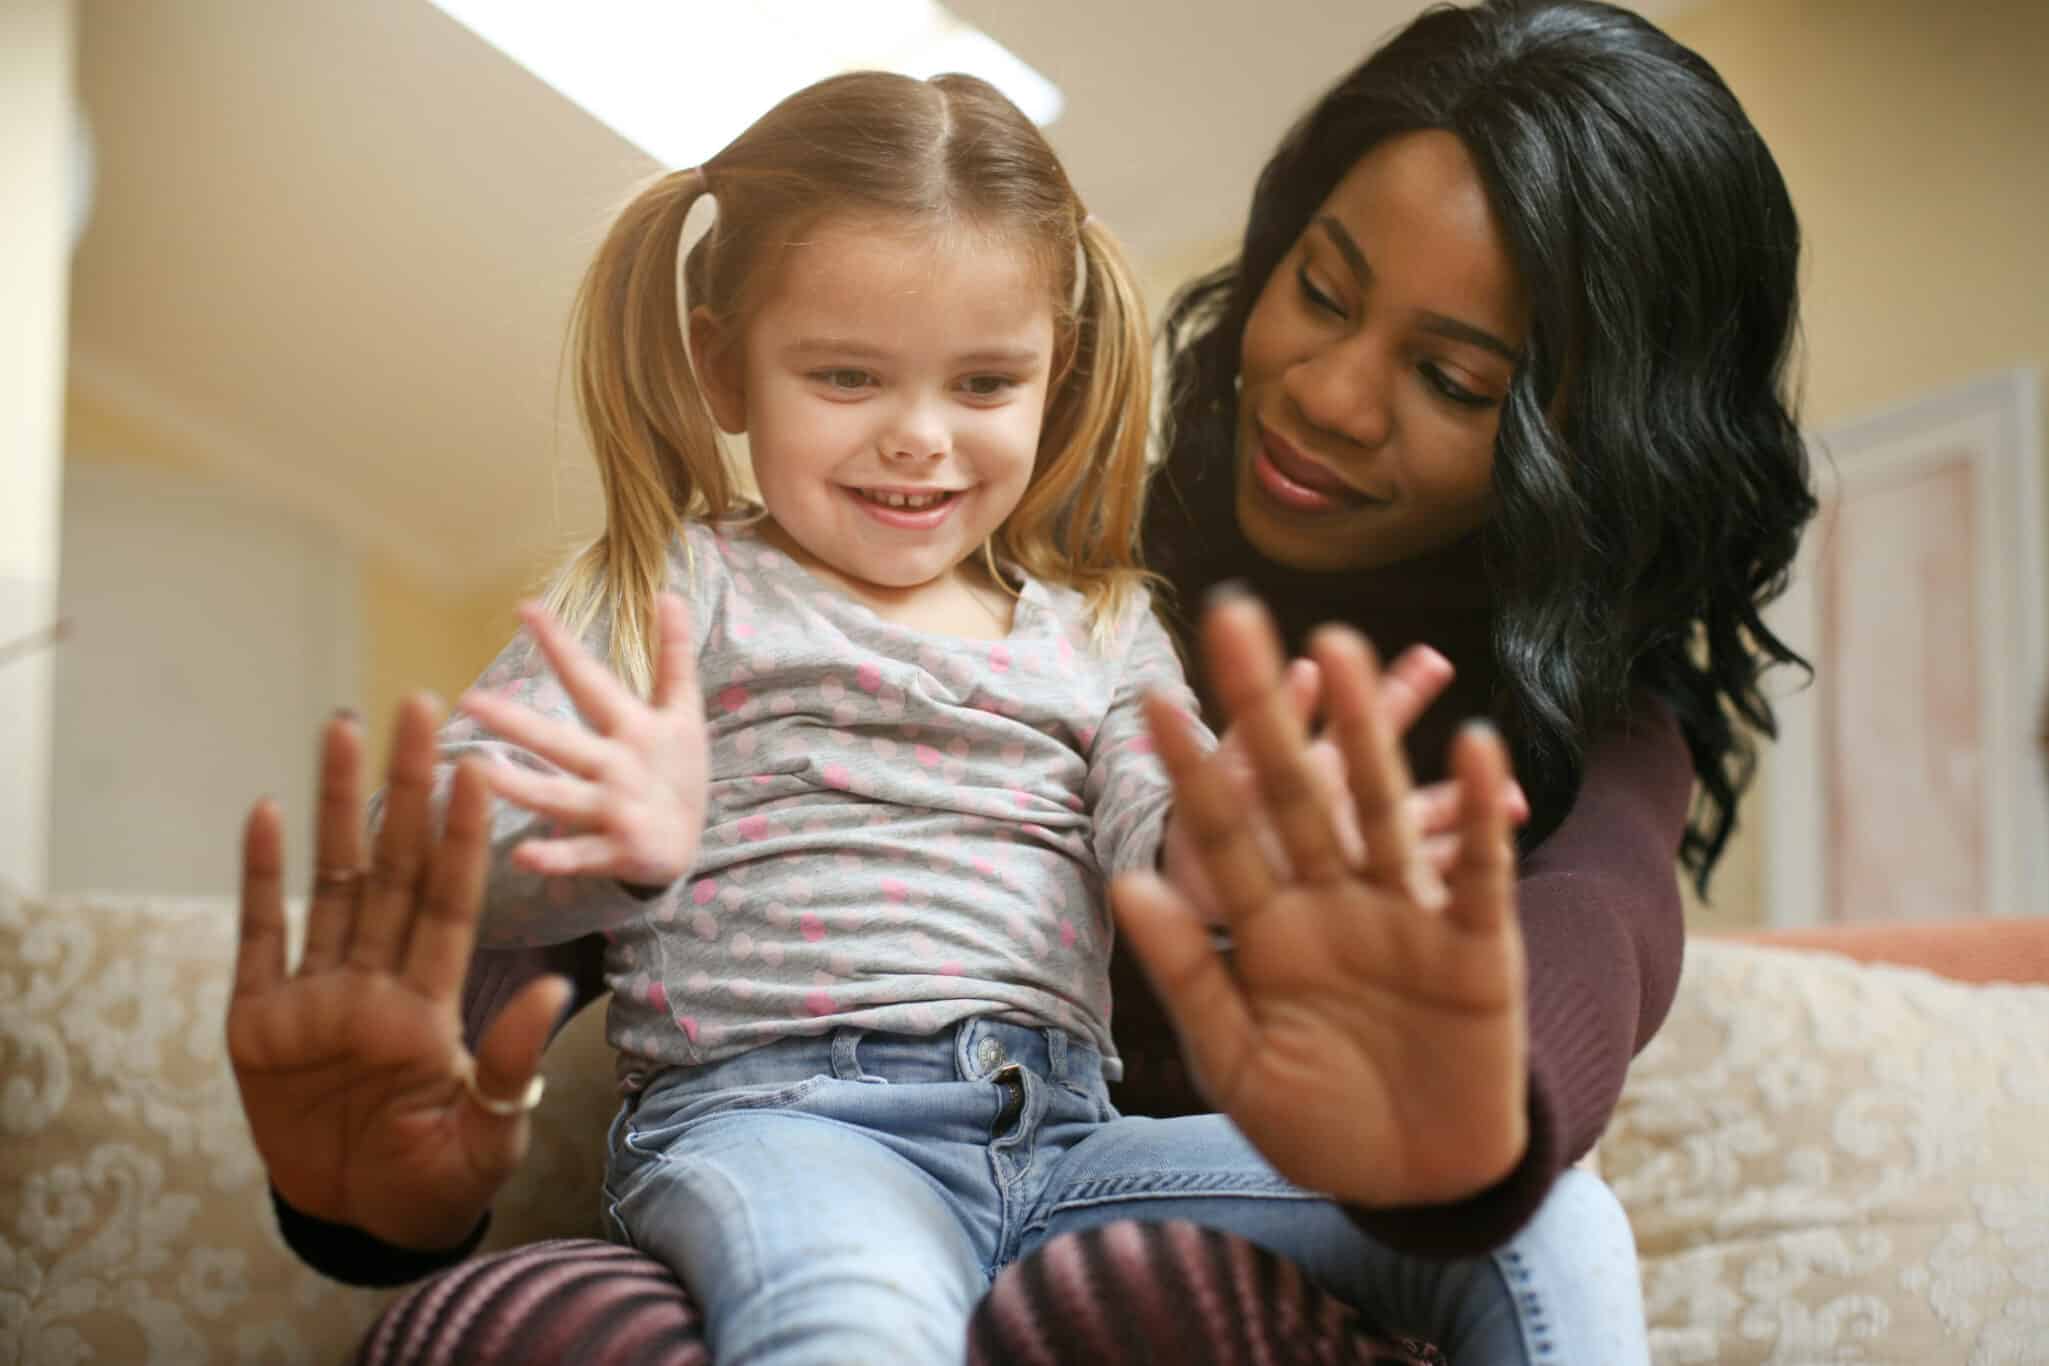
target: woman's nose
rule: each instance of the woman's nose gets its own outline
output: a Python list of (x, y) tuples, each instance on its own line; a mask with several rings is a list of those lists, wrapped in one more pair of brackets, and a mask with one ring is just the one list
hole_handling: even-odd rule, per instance
[(1392, 431), (1391, 390), (1395, 366), (1364, 334), (1322, 348), (1296, 362), (1284, 374), (1284, 390), (1306, 421), (1321, 430), (1361, 447), (1372, 448), (1384, 443)]

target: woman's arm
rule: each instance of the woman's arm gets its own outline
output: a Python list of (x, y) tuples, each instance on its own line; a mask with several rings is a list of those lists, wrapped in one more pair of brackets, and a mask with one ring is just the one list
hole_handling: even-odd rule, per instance
[(1590, 750), (1580, 792), (1565, 820), (1526, 860), (1516, 883), (1517, 912), (1524, 936), (1528, 978), (1530, 1147), (1509, 1176), (1474, 1197), (1447, 1204), (1350, 1211), (1358, 1224), (1379, 1240), (1404, 1250), (1446, 1257), (1478, 1254), (1504, 1242), (1536, 1211), (1560, 1172), (1590, 1149), (1608, 1123), (1631, 1061), (1661, 1025), (1677, 987), (1683, 952), (1683, 920), (1675, 864), (1691, 792), (1692, 768), (1675, 720), (1663, 703), (1639, 692), (1625, 721)]

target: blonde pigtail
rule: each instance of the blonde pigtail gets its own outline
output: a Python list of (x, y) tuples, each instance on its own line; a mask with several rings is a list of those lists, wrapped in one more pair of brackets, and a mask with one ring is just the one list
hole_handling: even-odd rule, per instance
[(579, 410), (601, 478), (606, 526), (600, 537), (576, 556), (548, 590), (547, 604), (580, 637), (605, 607), (610, 607), (609, 658), (616, 673), (643, 696), (652, 689), (656, 598), (666, 585), (669, 546), (685, 516), (724, 514), (733, 497), (714, 422), (687, 354), (678, 289), (678, 254), (685, 218), (707, 185), (696, 169), (666, 174), (638, 194), (615, 221), (581, 283), (573, 307), (570, 340)]
[[(1084, 593), (1097, 635), (1107, 632), (1133, 591), (1149, 578), (1140, 567), (1139, 528), (1149, 467), (1148, 446), (1152, 377), (1149, 334), (1143, 299), (1114, 236), (1090, 217), (1079, 228), (1082, 286), (1063, 394), (1047, 417), (1052, 463), (1035, 482), (1006, 526), (1005, 553), (1034, 573), (1072, 584)], [(1060, 563), (1037, 564), (1051, 550)]]

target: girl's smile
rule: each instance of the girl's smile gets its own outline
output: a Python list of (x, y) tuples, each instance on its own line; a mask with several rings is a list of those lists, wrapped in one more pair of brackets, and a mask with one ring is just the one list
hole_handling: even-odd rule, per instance
[(965, 569), (1018, 505), (1035, 469), (1054, 350), (1053, 298), (1038, 261), (1014, 242), (964, 226), (919, 231), (896, 221), (851, 215), (827, 219), (782, 250), (772, 291), (735, 334), (693, 313), (693, 344), (703, 358), (706, 395), (722, 428), (746, 432), (770, 536), (811, 570), (908, 623), (927, 618), (941, 631), (967, 591), (986, 590), (978, 569)]

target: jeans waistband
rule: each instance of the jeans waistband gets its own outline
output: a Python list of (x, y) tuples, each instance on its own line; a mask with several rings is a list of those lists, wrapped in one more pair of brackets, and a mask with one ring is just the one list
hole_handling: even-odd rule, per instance
[(988, 1080), (1013, 1063), (1051, 1081), (1090, 1091), (1103, 1086), (1102, 1058), (1096, 1048), (1057, 1029), (1014, 1024), (987, 1018), (965, 1020), (929, 1035), (910, 1035), (843, 1027), (821, 1035), (784, 1038), (709, 1064), (664, 1071), (649, 1088), (671, 1094), (688, 1094), (762, 1085), (787, 1084), (817, 1076), (905, 1084)]

